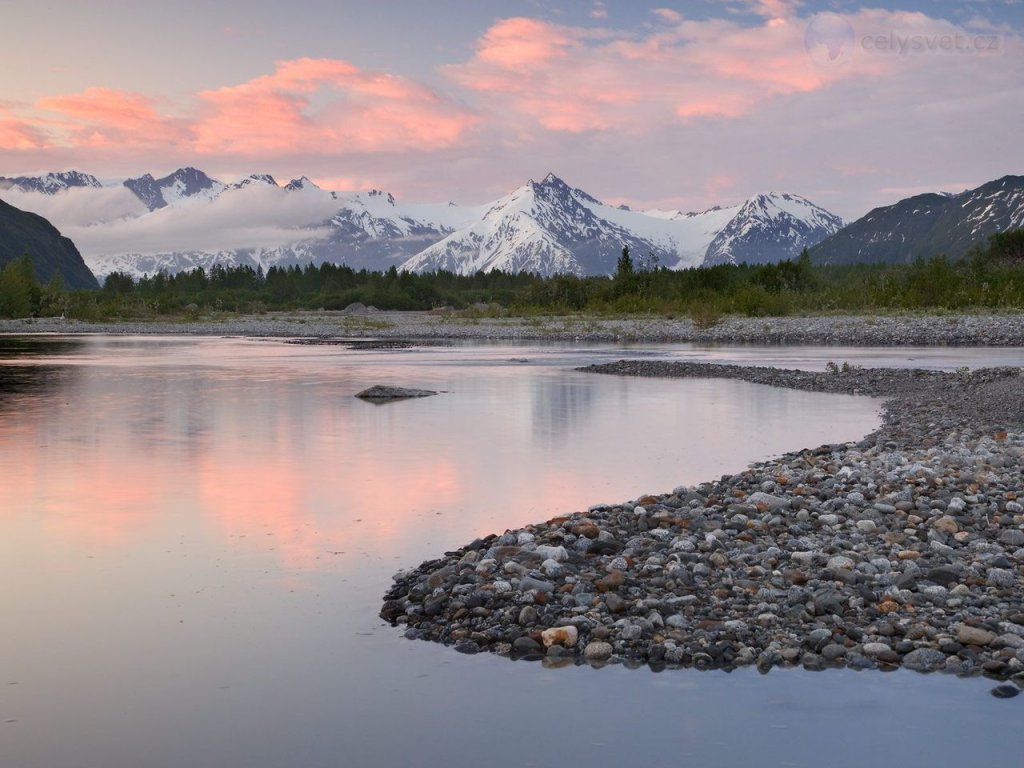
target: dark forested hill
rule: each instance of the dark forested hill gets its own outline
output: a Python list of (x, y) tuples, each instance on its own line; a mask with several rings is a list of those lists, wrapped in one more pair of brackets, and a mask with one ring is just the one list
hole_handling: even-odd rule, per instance
[(68, 288), (98, 288), (97, 280), (83, 260), (81, 255), (71, 240), (63, 236), (51, 223), (41, 216), (26, 212), (0, 201), (0, 268), (25, 253), (30, 256), (38, 279), (43, 284), (48, 283), (56, 274), (60, 274)]

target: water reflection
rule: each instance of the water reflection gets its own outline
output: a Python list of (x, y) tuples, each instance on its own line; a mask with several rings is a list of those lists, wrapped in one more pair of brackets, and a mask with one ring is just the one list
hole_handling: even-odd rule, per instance
[[(241, 340), (78, 339), (24, 366), (0, 365), (31, 382), (17, 391), (20, 406), (0, 412), (0, 557), (4, 570), (1, 695), (5, 759), (18, 766), (118, 766), (477, 765), (483, 756), (496, 766), (599, 764), (641, 761), (651, 765), (807, 762), (824, 735), (848, 736), (815, 716), (826, 699), (857, 701), (861, 684), (841, 675), (805, 683), (803, 677), (673, 676), (518, 665), (494, 658), (466, 658), (438, 646), (404, 641), (375, 617), (391, 573), (484, 534), (608, 501), (715, 477), (771, 452), (863, 435), (876, 421), (874, 401), (775, 390), (731, 381), (668, 381), (589, 376), (568, 369), (613, 354), (614, 350), (434, 349), (388, 354)], [(443, 395), (377, 408), (351, 395), (378, 382), (448, 391)], [(772, 730), (780, 721), (811, 746), (804, 749)], [(737, 716), (756, 749), (734, 743)], [(967, 717), (972, 733), (985, 733), (985, 725)], [(907, 707), (903, 719), (923, 727)]]

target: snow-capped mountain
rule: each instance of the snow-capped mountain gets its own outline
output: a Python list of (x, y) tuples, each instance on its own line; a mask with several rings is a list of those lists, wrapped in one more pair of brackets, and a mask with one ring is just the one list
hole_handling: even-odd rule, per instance
[(648, 238), (631, 230), (623, 223), (644, 215), (604, 205), (581, 190), (570, 187), (552, 173), (539, 182), (531, 181), (491, 205), (482, 217), (427, 248), (403, 264), (401, 269), (418, 272), (444, 270), (465, 274), (496, 269), (511, 272), (527, 271), (545, 275), (562, 273), (583, 274), (606, 274), (614, 271), (616, 261), (624, 244), (637, 254), (675, 259), (675, 253), (667, 248), (664, 238)]
[(124, 180), (123, 185), (133, 192), (151, 211), (170, 205), (181, 203), (185, 201), (208, 200), (216, 197), (228, 186), (223, 183), (212, 179), (200, 170), (190, 167), (179, 169), (169, 175), (156, 180), (151, 174), (147, 173), (140, 177)]
[(226, 188), (237, 189), (253, 185), (262, 185), (274, 187), (280, 186), (271, 174), (251, 174), (243, 179), (227, 186)]
[(939, 255), (955, 258), (963, 257), (973, 246), (984, 245), (991, 234), (1024, 227), (1024, 176), (1006, 176), (958, 194), (928, 193), (904, 199), (892, 205), (874, 209), (810, 250), (814, 262), (827, 264), (874, 263), (908, 263), (917, 258), (928, 258)]
[(782, 193), (759, 194), (742, 204), (731, 219), (718, 233), (707, 248), (703, 262), (705, 266), (742, 263), (755, 264), (773, 263), (794, 257), (805, 247), (811, 247), (837, 232), (843, 225), (842, 219), (800, 196)]
[(244, 266), (266, 270), (272, 266), (304, 266), (310, 263), (321, 263), (307, 243), (294, 243), (286, 246), (259, 248), (241, 248), (182, 251), (175, 251), (160, 253), (122, 253), (97, 255), (89, 258), (88, 262), (92, 272), (101, 278), (114, 272), (121, 272), (137, 277), (164, 272), (171, 274), (201, 267), (208, 272), (217, 265)]
[(530, 271), (545, 275), (568, 273), (580, 275), (613, 273), (623, 246), (628, 246), (635, 260), (675, 268), (745, 261), (764, 263), (795, 257), (805, 245), (811, 245), (836, 231), (843, 224), (839, 218), (795, 195), (778, 194), (760, 195), (739, 206), (713, 208), (697, 214), (674, 211), (641, 212), (604, 204), (579, 189), (572, 188), (552, 173), (540, 182), (532, 181), (493, 204), (481, 219), (429, 247), (406, 262), (401, 268), (419, 272), (443, 269), (468, 275), (479, 270)]
[(236, 226), (240, 217), (248, 216), (253, 232), (266, 225), (255, 208), (271, 208), (291, 223), (291, 230), (282, 234), (287, 243), (262, 246), (245, 242), (244, 232), (235, 247), (213, 247), (108, 251), (100, 252), (87, 248), (88, 260), (95, 273), (102, 276), (117, 271), (139, 276), (163, 270), (171, 273), (201, 267), (207, 269), (216, 264), (235, 264), (256, 267), (316, 265), (327, 262), (380, 271), (397, 265), (482, 214), (481, 206), (462, 207), (453, 203), (433, 204), (401, 203), (391, 194), (378, 190), (346, 194), (322, 189), (305, 176), (280, 186), (266, 174), (255, 174), (236, 183), (227, 185), (214, 197), (206, 198), (207, 207), (197, 207), (186, 198), (148, 213), (138, 224), (148, 223), (153, 229), (177, 229), (204, 216)]
[(43, 194), (51, 195), (63, 190), (76, 187), (93, 187), (98, 188), (103, 186), (95, 176), (77, 171), (72, 170), (64, 172), (48, 173), (42, 176), (32, 177), (21, 176), (17, 177), (0, 177), (0, 190), (15, 188), (27, 192), (37, 192)]
[[(448, 270), (461, 273), (495, 269), (540, 273), (612, 274), (623, 246), (628, 246), (636, 263), (681, 268), (726, 262), (773, 261), (790, 257), (839, 228), (839, 218), (795, 195), (775, 194), (757, 196), (740, 205), (713, 208), (697, 213), (658, 210), (642, 211), (606, 204), (550, 174), (539, 182), (531, 181), (497, 201), (475, 206), (407, 203), (382, 190), (354, 193), (323, 190), (304, 175), (281, 186), (270, 174), (254, 174), (234, 183), (223, 183), (190, 166), (158, 179), (148, 174), (103, 186), (96, 178), (76, 171), (0, 180), (0, 193), (13, 187), (20, 193), (19, 201), (38, 212), (49, 215), (78, 243), (90, 267), (101, 277), (116, 270), (139, 276), (161, 270), (172, 272), (220, 263), (268, 267), (330, 262), (377, 271), (396, 266), (412, 271)], [(56, 205), (71, 186), (101, 188), (87, 217), (83, 198), (70, 205)]]

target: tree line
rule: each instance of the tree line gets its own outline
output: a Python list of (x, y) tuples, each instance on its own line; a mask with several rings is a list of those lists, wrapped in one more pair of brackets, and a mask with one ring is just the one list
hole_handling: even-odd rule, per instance
[(528, 313), (653, 313), (690, 316), (700, 323), (714, 323), (724, 315), (771, 316), (831, 312), (880, 312), (902, 310), (1024, 310), (1024, 229), (997, 234), (963, 258), (954, 261), (940, 256), (903, 265), (814, 266), (806, 250), (796, 259), (765, 265), (726, 265), (670, 271), (649, 258), (636, 261), (625, 247), (613, 276), (537, 275), (496, 271), (462, 275), (444, 271), (422, 274), (398, 271), (394, 266), (381, 273), (331, 264), (262, 268), (245, 265), (198, 268), (173, 274), (162, 272), (136, 279), (118, 271), (107, 276), (100, 291), (67, 291), (58, 279), (43, 287), (37, 282), (28, 256), (11, 262), (0, 273), (0, 317), (32, 317), (62, 315), (86, 320), (168, 318), (194, 318), (229, 313), (258, 313), (271, 310), (339, 310), (357, 302), (383, 310), (428, 310), (440, 307), (474, 311)]

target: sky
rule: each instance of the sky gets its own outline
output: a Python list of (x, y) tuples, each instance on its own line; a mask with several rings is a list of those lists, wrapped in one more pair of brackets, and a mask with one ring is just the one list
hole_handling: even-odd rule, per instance
[(0, 74), (0, 176), (77, 169), (109, 180), (194, 166), (225, 182), (260, 171), (285, 180), (303, 175), (332, 190), (384, 189), (407, 201), (484, 203), (550, 171), (608, 203), (698, 211), (772, 190), (800, 194), (848, 219), (920, 191), (959, 191), (1024, 169), (1020, 133), (1024, 120), (1024, 3), (1020, 0), (913, 1), (867, 5), (839, 0), (695, 0), (684, 2), (422, 0), (386, 2), (225, 0), (221, 2), (0, 0), (6, 54)]

